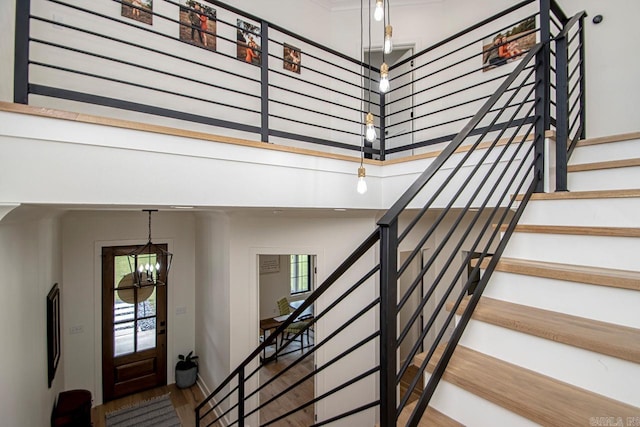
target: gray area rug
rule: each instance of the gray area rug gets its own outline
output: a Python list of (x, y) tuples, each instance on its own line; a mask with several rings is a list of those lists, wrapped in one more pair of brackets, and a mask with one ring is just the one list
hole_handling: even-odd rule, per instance
[(147, 426), (162, 427), (178, 427), (182, 425), (172, 404), (169, 394), (152, 399), (106, 414), (106, 427), (126, 427), (130, 426), (143, 427)]

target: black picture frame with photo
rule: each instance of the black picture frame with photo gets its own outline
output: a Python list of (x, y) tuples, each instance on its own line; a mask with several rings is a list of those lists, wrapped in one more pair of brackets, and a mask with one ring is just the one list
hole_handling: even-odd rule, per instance
[(55, 283), (47, 296), (46, 307), (47, 305), (47, 346), (48, 368), (48, 387), (51, 388), (59, 362), (61, 354), (60, 323), (60, 289), (57, 282)]
[(299, 74), (301, 73), (301, 63), (302, 59), (301, 50), (294, 46), (284, 43), (283, 46), (283, 68), (289, 71)]

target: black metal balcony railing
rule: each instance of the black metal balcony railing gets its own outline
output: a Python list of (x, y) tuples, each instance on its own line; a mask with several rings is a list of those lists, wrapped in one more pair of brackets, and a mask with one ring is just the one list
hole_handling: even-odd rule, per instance
[[(416, 426), (434, 393), (456, 345), (532, 192), (542, 190), (545, 140), (548, 130), (556, 130), (556, 190), (566, 191), (566, 162), (577, 140), (585, 136), (584, 11), (569, 19), (553, 0), (526, 0), (438, 43), (391, 67), (393, 89), (374, 103), (381, 138), (378, 145), (365, 149), (369, 156), (407, 155), (441, 143), (445, 148), (380, 220), (375, 231), (324, 281), (288, 319), (233, 370), (196, 409), (197, 425), (270, 425), (321, 407), (317, 418), (309, 415), (307, 425), (328, 425), (347, 417), (356, 426), (361, 418), (393, 427), (428, 369), (432, 373), (410, 416), (407, 426)], [(52, 98), (174, 118), (257, 135), (264, 141), (274, 138), (348, 150), (360, 150), (363, 111), (361, 97), (371, 67), (215, 0), (208, 2), (216, 8), (216, 49), (182, 41), (169, 28), (190, 30), (192, 26), (167, 15), (153, 13), (154, 28), (60, 0), (34, 0), (17, 3), (15, 102), (42, 102)], [(524, 21), (538, 23), (494, 47), (535, 35), (535, 43), (513, 63), (490, 68), (478, 46)], [(313, 328), (316, 343), (273, 373), (261, 353), (272, 346), (296, 317), (313, 305), (315, 315), (305, 328), (279, 346), (272, 358), (292, 351), (293, 343)], [(262, 41), (260, 66), (237, 61), (237, 17), (260, 26), (251, 34)], [(303, 55), (300, 74), (279, 67), (285, 48), (296, 43)], [(426, 356), (402, 393), (399, 388), (418, 352)], [(44, 3), (65, 12), (67, 23), (47, 18), (40, 8)], [(314, 397), (301, 403), (288, 397), (301, 387), (312, 387)], [(458, 323), (453, 325), (454, 314), (466, 296), (470, 300)], [(481, 279), (476, 283), (482, 261), (489, 263)], [(94, 31), (103, 22), (113, 23), (115, 28)], [(161, 0), (179, 13), (181, 5), (167, 0)], [(61, 33), (48, 32), (50, 24), (62, 28)]]

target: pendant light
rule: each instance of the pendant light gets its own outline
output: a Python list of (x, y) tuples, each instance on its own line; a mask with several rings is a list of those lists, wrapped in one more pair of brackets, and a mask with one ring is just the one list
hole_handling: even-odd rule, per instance
[(146, 209), (142, 212), (148, 212), (148, 241), (145, 245), (140, 247), (128, 254), (129, 265), (132, 277), (133, 286), (137, 287), (152, 286), (158, 285), (162, 286), (167, 284), (167, 279), (171, 265), (173, 254), (165, 250), (161, 247), (152, 243), (151, 234), (151, 216), (152, 212), (157, 212), (157, 209)]
[(391, 25), (387, 25), (385, 28), (384, 45), (384, 54), (388, 54), (392, 53), (393, 49), (392, 34), (393, 30)]
[(376, 0), (376, 4), (374, 12), (374, 19), (379, 22), (380, 20), (381, 22), (384, 16), (384, 7), (383, 0)]
[(388, 91), (390, 87), (390, 84), (388, 76), (389, 74), (388, 65), (384, 62), (383, 62), (380, 68), (380, 75), (379, 88), (380, 92), (384, 93)]
[(365, 194), (367, 191), (367, 185), (365, 180), (366, 174), (366, 170), (364, 167), (362, 162), (361, 161), (361, 165), (358, 169), (358, 173), (357, 192), (360, 194)]

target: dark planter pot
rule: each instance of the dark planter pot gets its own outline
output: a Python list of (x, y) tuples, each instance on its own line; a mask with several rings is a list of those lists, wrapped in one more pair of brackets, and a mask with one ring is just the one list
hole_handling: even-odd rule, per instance
[(198, 369), (197, 365), (193, 367), (188, 369), (175, 369), (175, 380), (177, 387), (182, 388), (186, 388), (190, 387), (196, 383)]

